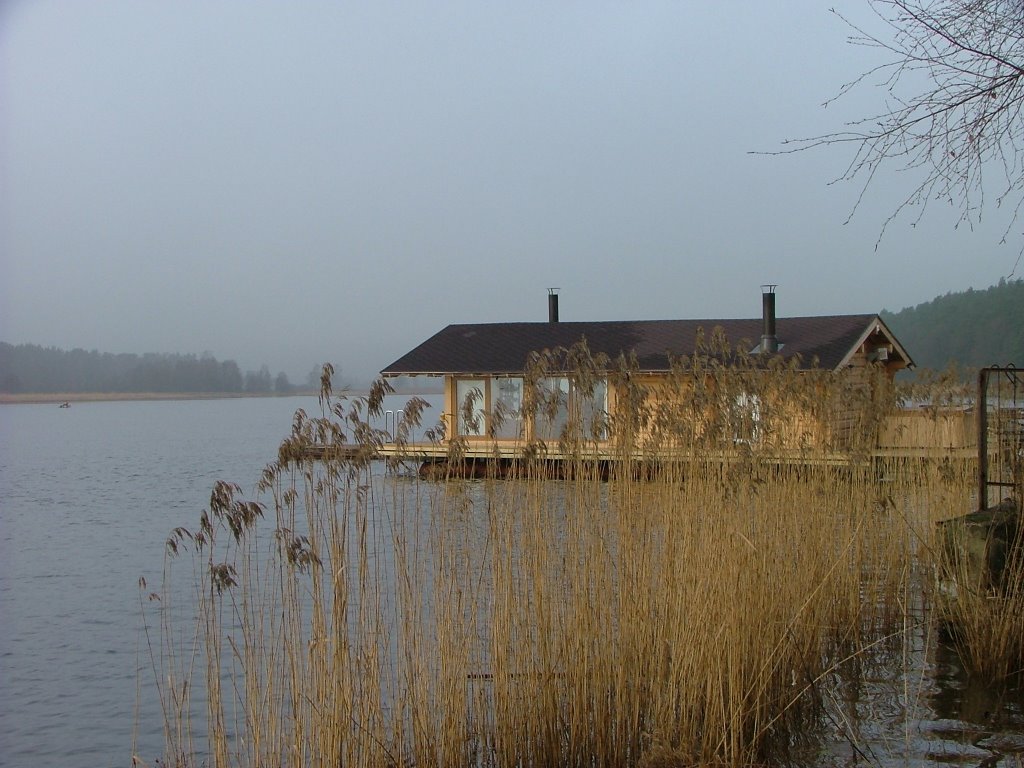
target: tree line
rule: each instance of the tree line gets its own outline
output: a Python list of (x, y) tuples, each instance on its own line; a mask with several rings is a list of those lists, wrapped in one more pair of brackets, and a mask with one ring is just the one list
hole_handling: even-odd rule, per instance
[(961, 367), (979, 368), (990, 365), (1003, 365), (1012, 363), (1024, 369), (1024, 280), (1003, 280), (997, 285), (981, 290), (969, 289), (963, 292), (949, 293), (913, 307), (905, 308), (895, 313), (884, 311), (880, 314), (920, 368), (944, 369), (953, 363)]
[(265, 364), (257, 371), (242, 372), (234, 360), (219, 361), (208, 353), (198, 356), (191, 354), (114, 354), (80, 349), (66, 350), (29, 344), (14, 345), (0, 341), (0, 392), (10, 393), (148, 392), (286, 394), (294, 389), (285, 373), (280, 372), (274, 378)]
[[(265, 364), (257, 371), (242, 372), (234, 360), (219, 361), (210, 354), (114, 354), (80, 349), (66, 350), (29, 344), (14, 345), (0, 341), (0, 393), (152, 392), (286, 394), (295, 389), (283, 371), (274, 376)], [(883, 310), (881, 315), (912, 356), (918, 367), (940, 370), (952, 364), (970, 368), (1011, 363), (1024, 368), (1024, 280), (1003, 280), (988, 289), (950, 293), (895, 313)], [(319, 387), (320, 365), (308, 374), (305, 386), (313, 390)]]

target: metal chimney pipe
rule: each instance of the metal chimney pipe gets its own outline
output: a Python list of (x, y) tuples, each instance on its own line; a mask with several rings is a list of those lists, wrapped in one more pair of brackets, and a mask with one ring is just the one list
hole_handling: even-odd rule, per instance
[(762, 290), (762, 303), (763, 329), (760, 348), (761, 353), (775, 354), (778, 350), (778, 341), (776, 333), (776, 306), (774, 289), (778, 286), (774, 284), (766, 284), (761, 286)]
[(559, 323), (558, 300), (558, 294), (555, 292), (559, 290), (558, 288), (548, 288), (548, 319), (550, 323)]

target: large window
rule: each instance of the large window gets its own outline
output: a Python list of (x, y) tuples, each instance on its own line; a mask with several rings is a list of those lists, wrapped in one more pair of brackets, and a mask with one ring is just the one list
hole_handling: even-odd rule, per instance
[(591, 392), (586, 392), (575, 382), (568, 378), (551, 377), (539, 380), (538, 409), (535, 420), (535, 435), (542, 440), (559, 440), (568, 427), (579, 430), (579, 436), (584, 439), (604, 439), (606, 435), (608, 387), (604, 380), (595, 383)]
[[(455, 382), (457, 436), (466, 437), (492, 437), (497, 439), (512, 440), (524, 438), (523, 401), (524, 380), (519, 376), (457, 378)], [(606, 433), (608, 401), (608, 384), (602, 380), (596, 382), (591, 391), (586, 393), (574, 380), (564, 377), (549, 377), (539, 380), (537, 410), (534, 414), (534, 432), (536, 437), (545, 440), (559, 440), (568, 428), (584, 439), (605, 439)]]
[(522, 405), (523, 381), (520, 377), (458, 378), (455, 386), (458, 436), (492, 436), (499, 439), (517, 439), (522, 437)]
[(602, 379), (594, 383), (592, 392), (588, 395), (582, 395), (577, 398), (580, 411), (581, 424), (584, 438), (589, 439), (605, 440), (607, 436), (608, 402), (608, 391), (607, 382)]
[(535, 435), (542, 440), (557, 440), (562, 434), (568, 423), (569, 409), (570, 381), (566, 378), (544, 378), (538, 382), (538, 408), (535, 418)]
[(459, 379), (456, 386), (458, 434), (464, 436), (479, 436), (485, 434), (485, 413), (486, 379)]
[(494, 437), (502, 439), (516, 439), (522, 437), (522, 410), (523, 379), (516, 377), (499, 377), (491, 380), (491, 394), (494, 405), (491, 413), (492, 423), (491, 427)]

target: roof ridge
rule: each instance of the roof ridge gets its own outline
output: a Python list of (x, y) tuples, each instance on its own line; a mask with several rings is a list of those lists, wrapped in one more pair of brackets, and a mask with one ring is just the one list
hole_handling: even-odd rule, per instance
[[(711, 323), (762, 322), (762, 317), (735, 317), (733, 318), (666, 318), (617, 320), (613, 319), (597, 320), (560, 320), (553, 323), (547, 320), (524, 320), (454, 323), (449, 323), (446, 327), (526, 326), (572, 325), (632, 324), (660, 323)], [(872, 318), (881, 316), (879, 312), (866, 312), (864, 313), (844, 313), (825, 315), (803, 315), (779, 316), (776, 320), (816, 320), (846, 318)]]

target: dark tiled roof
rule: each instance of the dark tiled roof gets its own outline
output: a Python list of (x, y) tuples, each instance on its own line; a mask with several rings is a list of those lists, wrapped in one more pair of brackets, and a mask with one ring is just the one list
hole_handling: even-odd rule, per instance
[[(592, 353), (603, 353), (614, 359), (623, 353), (636, 355), (641, 370), (660, 371), (668, 369), (670, 358), (693, 354), (699, 328), (710, 338), (713, 328), (720, 327), (731, 345), (745, 344), (749, 351), (760, 342), (762, 319), (690, 320), (465, 324), (450, 325), (382, 370), (383, 375), (459, 373), (499, 374), (521, 372), (532, 352), (571, 346), (584, 338)], [(783, 357), (801, 356), (803, 367), (811, 367), (816, 360), (819, 367), (830, 369), (837, 367), (874, 322), (878, 320), (876, 314), (777, 318), (777, 336)]]

